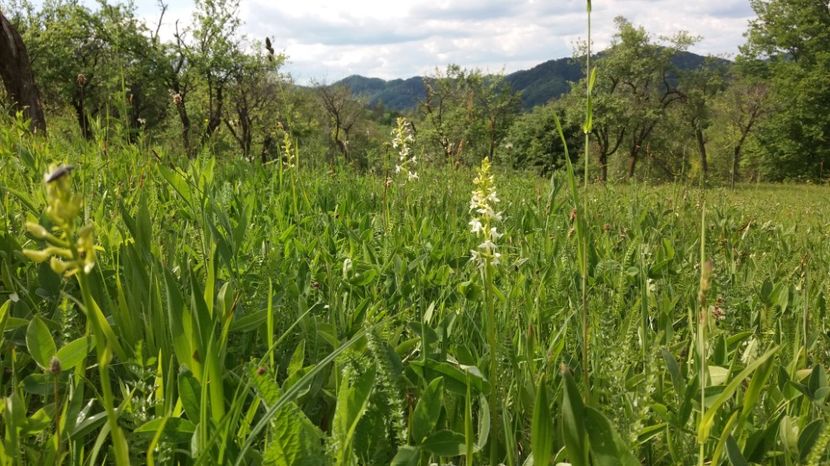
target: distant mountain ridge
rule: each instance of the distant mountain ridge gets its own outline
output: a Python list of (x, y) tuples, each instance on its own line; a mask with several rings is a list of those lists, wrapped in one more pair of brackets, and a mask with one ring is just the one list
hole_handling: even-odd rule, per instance
[[(583, 77), (582, 65), (571, 58), (567, 57), (547, 61), (527, 70), (517, 71), (504, 76), (516, 92), (522, 92), (522, 102), (526, 110), (545, 103), (570, 91), (570, 83), (578, 81)], [(382, 105), (390, 110), (401, 111), (414, 109), (425, 95), (424, 77), (418, 76), (405, 79), (384, 80), (377, 78), (370, 78), (358, 75), (353, 75), (334, 83), (347, 85), (354, 94), (364, 96), (372, 106)], [(675, 57), (675, 64), (682, 69), (693, 69), (701, 66), (707, 58), (691, 52), (682, 52)]]

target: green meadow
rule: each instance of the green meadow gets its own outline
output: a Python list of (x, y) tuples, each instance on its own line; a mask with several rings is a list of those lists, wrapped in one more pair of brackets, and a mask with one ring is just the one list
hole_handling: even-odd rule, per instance
[[(500, 219), (493, 219), (498, 260), (471, 260), (480, 240), (471, 230), (474, 169), (423, 169), (414, 180), (304, 167), (301, 150), (294, 166), (271, 164), (264, 168), (243, 161), (204, 156), (191, 161), (126, 144), (110, 146), (104, 158), (99, 145), (38, 138), (11, 129), (0, 132), (0, 298), (2, 417), (0, 456), (4, 464), (525, 464), (825, 464), (829, 444), (826, 366), (828, 362), (827, 308), (830, 213), (826, 186), (745, 184), (734, 189), (677, 184), (570, 187), (567, 174), (550, 178), (493, 168), (492, 177)], [(47, 183), (53, 162), (73, 164), (74, 169)]]

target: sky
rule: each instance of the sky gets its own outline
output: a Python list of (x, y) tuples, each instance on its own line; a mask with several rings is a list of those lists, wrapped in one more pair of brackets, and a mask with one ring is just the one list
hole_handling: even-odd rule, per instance
[[(276, 49), (288, 55), (286, 70), (300, 83), (316, 82), (331, 83), (353, 74), (390, 79), (428, 74), (451, 63), (488, 72), (511, 72), (532, 67), (547, 60), (571, 56), (576, 43), (587, 36), (585, 0), (240, 0), (240, 16), (244, 23), (241, 32), (251, 38), (261, 40), (270, 37)], [(748, 22), (754, 15), (748, 0), (593, 0), (593, 36), (596, 50), (608, 47), (614, 33), (614, 18), (621, 15), (636, 25), (645, 27), (655, 38), (683, 30), (703, 38), (690, 50), (702, 54), (714, 54), (730, 58), (736, 55)], [(162, 35), (172, 35), (174, 20), (189, 21), (193, 7), (192, 0), (166, 0), (169, 6), (162, 28)], [(138, 13), (153, 25), (158, 22), (157, 0), (137, 0)]]

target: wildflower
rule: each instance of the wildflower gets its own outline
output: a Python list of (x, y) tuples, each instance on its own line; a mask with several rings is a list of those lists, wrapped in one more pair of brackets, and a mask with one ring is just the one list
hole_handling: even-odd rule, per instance
[(349, 258), (345, 258), (347, 259), (344, 259), (342, 270), (342, 274), (344, 279), (348, 277), (350, 271), (351, 271), (353, 267), (353, 263), (351, 259)]
[(397, 117), (396, 126), (392, 131), (393, 140), (392, 141), (392, 147), (398, 151), (399, 155), (399, 160), (395, 167), (395, 174), (405, 173), (406, 175), (404, 182), (410, 182), (418, 179), (418, 174), (414, 169), (417, 162), (417, 159), (413, 152), (412, 146), (415, 141), (411, 123), (402, 117)]
[(292, 138), (288, 132), (283, 132), (283, 143), (282, 147), (283, 155), (283, 164), (284, 168), (290, 169), (295, 167), (297, 156), (297, 149), (293, 142)]
[(469, 210), (473, 213), (473, 217), (469, 223), (471, 232), (483, 240), (475, 250), (471, 250), (471, 261), (478, 263), (482, 267), (490, 264), (497, 265), (500, 261), (501, 255), (497, 250), (496, 240), (503, 236), (494, 224), (502, 219), (502, 213), (496, 211), (496, 204), (500, 202), (495, 190), (495, 180), (490, 171), (491, 166), (489, 158), (485, 158), (482, 163), (474, 182), (476, 189), (472, 191), (472, 197), (470, 203)]
[(39, 263), (48, 261), (53, 271), (66, 276), (70, 276), (80, 271), (87, 274), (94, 268), (96, 258), (93, 225), (86, 225), (75, 232), (75, 221), (79, 215), (83, 199), (72, 190), (69, 175), (73, 168), (72, 165), (52, 166), (44, 176), (47, 194), (46, 214), (55, 226), (54, 233), (42, 225), (28, 221), (24, 226), (31, 237), (47, 242), (47, 247), (41, 250), (23, 249), (23, 254), (32, 261)]

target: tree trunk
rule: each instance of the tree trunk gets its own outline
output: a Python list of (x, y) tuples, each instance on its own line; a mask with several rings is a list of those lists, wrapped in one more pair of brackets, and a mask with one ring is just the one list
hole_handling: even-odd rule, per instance
[(13, 112), (21, 111), (30, 122), (30, 127), (33, 132), (46, 133), (46, 125), (45, 118), (38, 88), (37, 88), (26, 48), (19, 34), (0, 11), (0, 77), (3, 81), (6, 92), (12, 103)]
[(697, 142), (700, 155), (701, 167), (704, 178), (708, 173), (708, 163), (705, 142), (704, 134), (701, 128), (697, 127), (695, 130), (695, 135)]
[(182, 127), (182, 140), (185, 151), (189, 158), (193, 158), (193, 153), (190, 142), (190, 136), (191, 124), (187, 110), (185, 101), (183, 96), (177, 93), (174, 97), (174, 105), (176, 106)]
[(629, 157), (628, 176), (629, 180), (633, 179), (635, 174), (636, 166), (639, 156), (639, 147), (636, 146), (631, 149)]
[(277, 152), (277, 148), (276, 143), (273, 137), (269, 134), (267, 134), (264, 140), (261, 153), (261, 161), (264, 166), (267, 163), (269, 158), (273, 158)]
[(222, 114), (224, 99), (222, 87), (218, 87), (216, 92), (215, 103), (214, 105), (212, 99), (209, 105), (209, 117), (205, 131), (202, 136), (201, 145), (204, 146), (214, 134), (221, 124), (222, 120)]
[(600, 153), (598, 158), (600, 167), (600, 178), (602, 183), (604, 184), (607, 182), (608, 174), (608, 160), (607, 162), (608, 155), (604, 153)]
[(736, 145), (734, 149), (732, 165), (731, 182), (731, 187), (734, 189), (736, 181), (739, 175), (739, 167), (741, 151), (741, 145)]
[(83, 85), (79, 85), (79, 89), (72, 101), (72, 105), (75, 110), (78, 123), (83, 137), (90, 141), (93, 137), (91, 125), (88, 114), (87, 115), (85, 104), (85, 88)]

